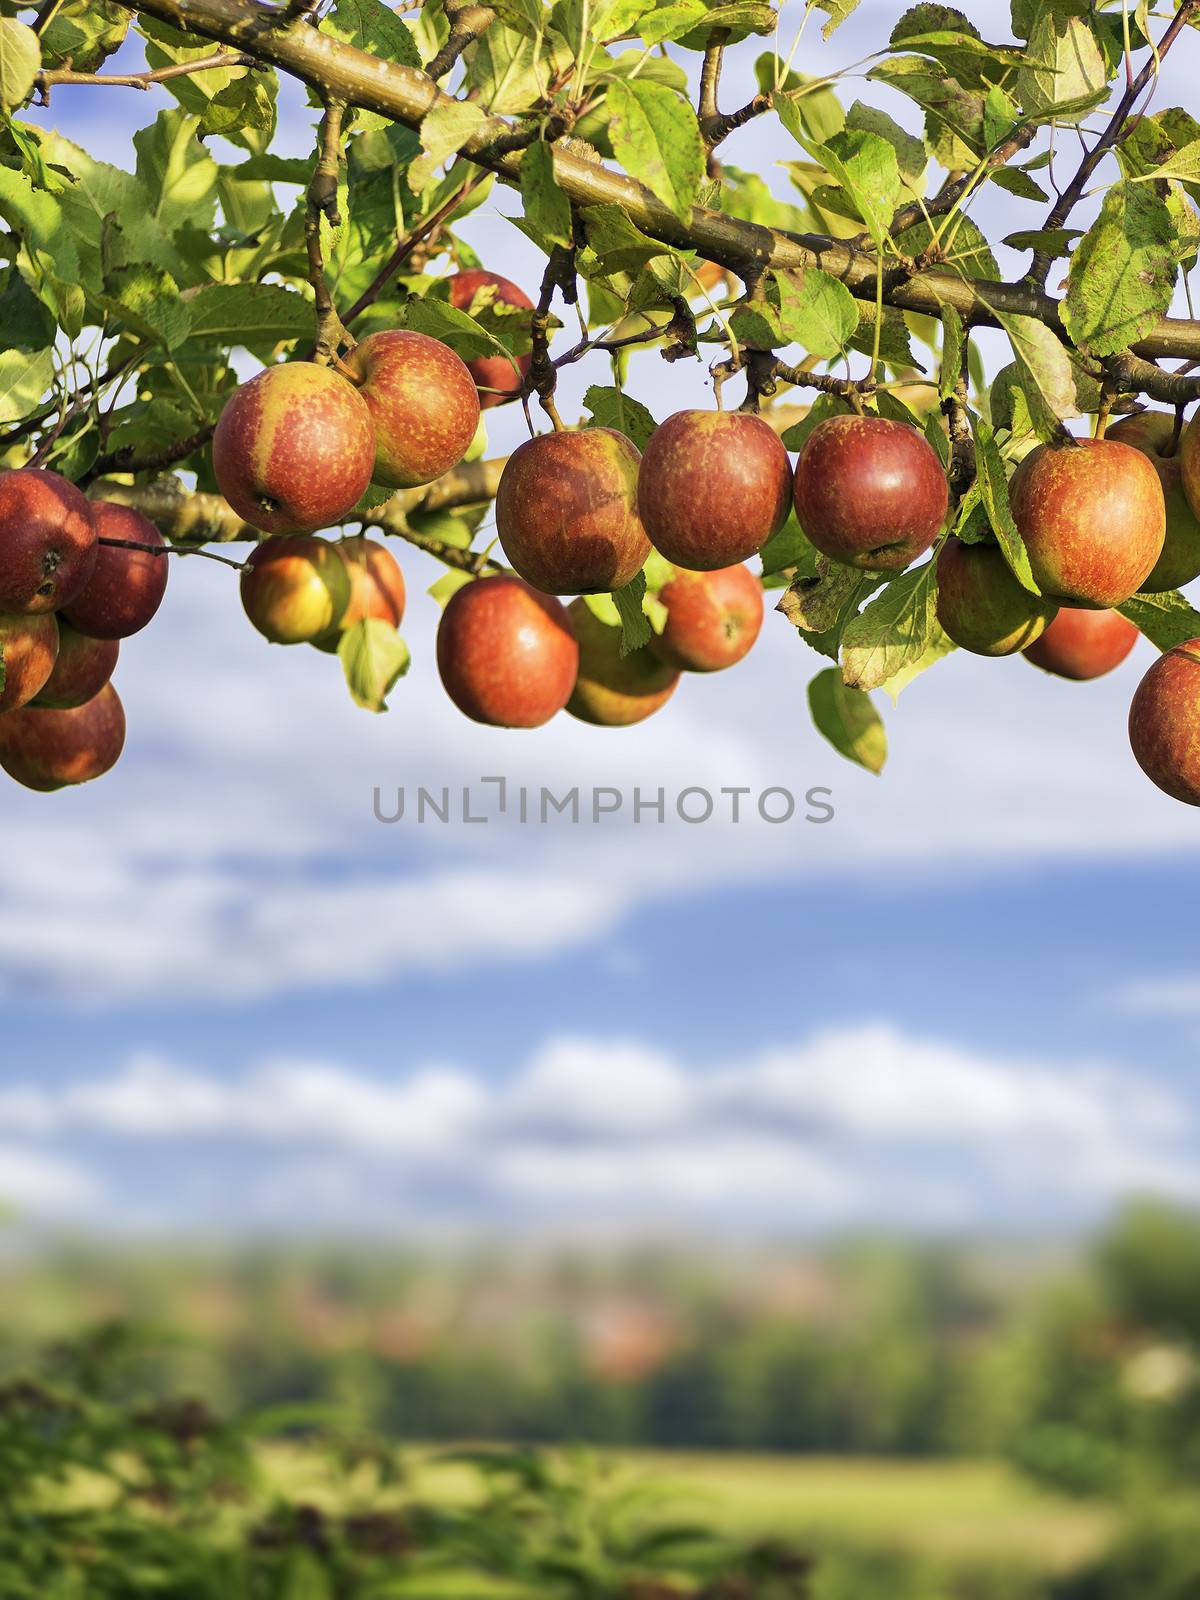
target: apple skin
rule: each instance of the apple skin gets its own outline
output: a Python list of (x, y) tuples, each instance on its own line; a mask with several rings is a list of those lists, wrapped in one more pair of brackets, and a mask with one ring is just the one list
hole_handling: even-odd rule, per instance
[(638, 470), (641, 457), (631, 440), (615, 430), (597, 427), (545, 434), (522, 443), (510, 457), (501, 476), (496, 501), (496, 524), (507, 559), (526, 581), (546, 594), (581, 594), (606, 592), (626, 585), (640, 571), (652, 550), (638, 512)]
[(991, 657), (1007, 656), (1022, 650), (1037, 640), (1058, 612), (1057, 603), (1030, 594), (1018, 583), (998, 545), (989, 543), (969, 544), (952, 537), (942, 546), (937, 559), (937, 615), (943, 629), (955, 644), (971, 653)]
[(658, 597), (668, 612), (663, 632), (653, 636), (649, 648), (664, 662), (682, 671), (709, 672), (724, 670), (744, 658), (758, 638), (764, 615), (763, 591), (759, 580), (743, 565), (738, 564), (704, 573), (680, 570), (661, 589)]
[(1146, 776), (1168, 795), (1189, 805), (1200, 805), (1200, 639), (1192, 639), (1164, 653), (1145, 674), (1134, 695), (1129, 715), (1129, 734), (1132, 752)]
[[(166, 592), (169, 558), (140, 551), (98, 545), (96, 562), (90, 579), (63, 609), (63, 616), (78, 630), (95, 639), (119, 640), (138, 632), (153, 619)], [(153, 523), (132, 508), (110, 501), (93, 502), (93, 515), (98, 539), (112, 538), (167, 549), (167, 542)]]
[(79, 489), (55, 472), (34, 468), (22, 468), (0, 474), (0, 612), (31, 615), (52, 612), (69, 603), (90, 577), (97, 556), (96, 533), (91, 503)]
[(28, 706), (0, 717), (0, 767), (14, 779), (30, 789), (46, 792), (86, 782), (106, 774), (116, 763), (124, 746), (126, 728), (124, 710), (113, 685), (106, 684), (95, 697), (78, 707), (64, 710)]
[(1044, 594), (1070, 606), (1106, 609), (1117, 607), (1141, 589), (1162, 554), (1166, 525), (1166, 506), (1158, 470), (1142, 451), (1116, 439), (1081, 439), (1071, 446), (1038, 445), (1018, 466), (1010, 483), (1010, 502), (1015, 523), (1027, 550), (1033, 576)]
[(1162, 552), (1152, 571), (1142, 584), (1142, 591), (1156, 593), (1185, 586), (1200, 575), (1200, 523), (1184, 492), (1179, 451), (1168, 455), (1175, 433), (1175, 418), (1171, 413), (1148, 410), (1122, 419), (1108, 426), (1106, 437), (1129, 445), (1143, 452), (1156, 468), (1162, 486), (1166, 509), (1166, 532)]
[(441, 341), (411, 330), (388, 330), (371, 334), (346, 358), (345, 365), (369, 411), (375, 435), (376, 453), (372, 474), (373, 481), (396, 490), (430, 483), (460, 462), (473, 441), (479, 421), (480, 403), (474, 380), (461, 358)]
[(748, 412), (685, 410), (668, 417), (647, 440), (638, 481), (638, 502), (641, 518), (652, 544), (670, 563), (692, 570), (711, 571), (737, 564), (754, 554), (785, 523), (789, 509), (793, 474), (788, 455), (777, 434), (760, 417)]
[(637, 724), (661, 708), (675, 691), (681, 671), (663, 662), (648, 646), (620, 656), (621, 629), (596, 616), (582, 596), (571, 602), (568, 611), (579, 645), (579, 665), (577, 678), (566, 708), (569, 714), (592, 725), (614, 727)]
[(216, 480), (226, 500), (249, 525), (267, 534), (311, 533), (340, 522), (362, 497), (370, 484), (375, 460), (375, 430), (367, 403), (352, 383), (331, 369), (308, 362), (294, 362), (266, 369), (234, 392), (224, 407), (213, 437), (212, 458)]
[(94, 698), (109, 681), (116, 666), (120, 648), (119, 641), (89, 638), (60, 616), (58, 620), (59, 647), (54, 669), (32, 703), (37, 706), (55, 709), (73, 709)]
[(370, 618), (379, 619), (398, 629), (404, 616), (406, 601), (406, 588), (402, 571), (389, 550), (376, 541), (360, 536), (341, 540), (334, 547), (344, 562), (350, 582), (350, 599), (338, 624), (312, 641), (315, 647), (329, 653), (336, 653), (342, 634), (357, 622)]
[(273, 644), (291, 645), (313, 641), (339, 624), (351, 599), (351, 578), (335, 544), (313, 536), (297, 535), (268, 539), (255, 548), (241, 574), (240, 589), (243, 608), (254, 627)]
[(437, 665), (444, 688), (459, 710), (476, 722), (507, 728), (534, 728), (546, 723), (565, 706), (574, 687), (580, 651), (567, 612), (558, 600), (537, 590), (516, 576), (500, 574), (472, 581), (452, 594), (442, 615), (437, 637)]
[[(466, 365), (477, 387), (481, 409), (488, 409), (508, 402), (516, 396), (530, 367), (530, 355), (516, 357), (516, 371), (510, 360), (500, 354), (468, 360)], [(481, 289), (492, 287), (496, 289), (495, 302), (533, 311), (533, 302), (520, 287), (505, 277), (484, 269), (471, 269), (459, 273), (450, 279), (450, 305), (467, 311)]]
[(0, 714), (6, 714), (28, 704), (45, 687), (54, 669), (59, 650), (59, 625), (54, 614), (26, 615), (11, 613), (0, 615), (0, 652), (3, 658), (4, 674), (3, 686), (0, 690)]
[(1116, 611), (1075, 608), (1064, 605), (1039, 639), (1022, 653), (1029, 661), (1046, 672), (1073, 681), (1088, 681), (1102, 676), (1113, 670), (1127, 658), (1139, 638), (1139, 629)]

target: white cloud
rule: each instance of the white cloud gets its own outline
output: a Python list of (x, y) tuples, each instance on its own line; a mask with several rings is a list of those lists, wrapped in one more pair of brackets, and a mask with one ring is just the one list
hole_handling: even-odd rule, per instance
[(0, 1199), (19, 1214), (29, 1213), (40, 1216), (85, 1215), (93, 1209), (101, 1195), (101, 1186), (93, 1174), (82, 1165), (50, 1154), (22, 1147), (0, 1144)]
[(1111, 999), (1116, 1009), (1134, 1016), (1152, 1016), (1159, 1019), (1189, 1019), (1200, 1016), (1200, 977), (1182, 974), (1137, 979), (1121, 987)]

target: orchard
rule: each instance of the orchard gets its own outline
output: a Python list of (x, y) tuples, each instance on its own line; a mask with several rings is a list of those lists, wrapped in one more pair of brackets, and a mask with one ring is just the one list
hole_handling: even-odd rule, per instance
[[(566, 714), (598, 727), (630, 726), (743, 660), (767, 625), (797, 632), (796, 674), (819, 730), (845, 756), (878, 771), (886, 748), (872, 691), (897, 692), (958, 649), (989, 658), (1025, 653), (1032, 667), (1083, 684), (1121, 666), (1141, 632), (1163, 653), (1133, 692), (1127, 737), (1146, 776), (1171, 797), (1200, 805), (1200, 615), (1182, 593), (1200, 570), (1200, 321), (1173, 315), (1200, 250), (1200, 122), (1161, 91), (1168, 53), (1200, 55), (1200, 6), (1012, 0), (1011, 39), (986, 40), (966, 12), (926, 2), (905, 11), (868, 59), (820, 77), (804, 70), (813, 31), (834, 36), (858, 0), (526, 0), (385, 5), (384, 0), (47, 0), (37, 12), (7, 2), (0, 20), (0, 216), (6, 225), (0, 322), (0, 767), (20, 784), (47, 791), (101, 777), (120, 757), (127, 729), (113, 677), (122, 641), (153, 623), (172, 572), (198, 556), (234, 567), (230, 598), (265, 641), (337, 655), (355, 701), (379, 712), (407, 669), (406, 605), (441, 606), (436, 656), (450, 714), (516, 730)], [(96, 158), (54, 128), (53, 108), (82, 88), (144, 95), (152, 109), (125, 170)], [(519, 284), (476, 255), (461, 226), (500, 184), (513, 192), (512, 223), (545, 258), (540, 278)], [(629, 386), (633, 353), (650, 350), (670, 364), (679, 409), (656, 418)], [(280, 79), (299, 83), (311, 108), (312, 156), (278, 154)], [(736, 162), (739, 133), (767, 126), (786, 199)], [(505, 460), (488, 455), (487, 424), (501, 406), (522, 417), (530, 435)], [(996, 191), (1026, 207), (1025, 227), (990, 240), (980, 224)], [(595, 369), (580, 416), (563, 416), (559, 375), (584, 361)], [(445, 568), (419, 597), (395, 554), (407, 545)], [(863, 75), (897, 114), (854, 97)]]

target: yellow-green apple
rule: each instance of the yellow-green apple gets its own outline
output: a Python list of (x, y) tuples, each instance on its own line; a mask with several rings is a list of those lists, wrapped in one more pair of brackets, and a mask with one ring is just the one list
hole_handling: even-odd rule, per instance
[(1141, 589), (1162, 554), (1166, 525), (1166, 506), (1159, 474), (1144, 452), (1116, 439), (1082, 439), (1068, 445), (1039, 445), (1019, 463), (1010, 483), (1011, 512), (1027, 551), (1033, 576), (1043, 594), (1074, 606), (1106, 609), (1119, 606)]
[[(503, 404), (516, 396), (529, 369), (531, 357), (524, 355), (516, 358), (516, 365), (505, 356), (497, 354), (475, 358), (465, 362), (478, 388), (481, 408), (486, 409)], [(450, 278), (450, 305), (467, 311), (480, 291), (491, 288), (495, 290), (494, 302), (524, 309), (533, 310), (533, 302), (520, 287), (505, 277), (485, 269), (468, 269)]]
[(338, 625), (351, 599), (351, 579), (335, 544), (313, 536), (295, 535), (271, 538), (256, 546), (241, 573), (240, 590), (243, 607), (254, 627), (272, 643), (288, 645), (311, 642)]
[(673, 564), (687, 569), (709, 571), (737, 564), (756, 552), (787, 520), (793, 477), (789, 457), (777, 434), (759, 417), (750, 413), (698, 410), (679, 411), (665, 420), (647, 440), (638, 480), (638, 505), (643, 524), (654, 547)]
[(25, 615), (16, 613), (0, 614), (0, 680), (0, 713), (7, 714), (29, 703), (44, 688), (54, 669), (59, 649), (59, 626), (54, 614)]
[(213, 437), (213, 468), (222, 494), (248, 524), (268, 534), (309, 533), (339, 523), (363, 496), (370, 482), (375, 458), (375, 433), (370, 410), (355, 385), (330, 368), (300, 361), (266, 369), (234, 392), (224, 407)]
[(108, 772), (120, 757), (125, 738), (125, 717), (121, 702), (112, 684), (105, 685), (94, 698), (71, 710), (27, 706), (0, 717), (0, 767), (18, 782), (32, 789), (45, 792), (90, 781)]
[[(167, 543), (155, 525), (133, 508), (114, 502), (101, 500), (93, 503), (93, 515), (98, 537), (97, 559), (90, 578), (62, 611), (68, 622), (84, 634), (96, 639), (122, 639), (139, 631), (151, 621), (160, 605), (166, 589), (168, 577)], [(156, 555), (144, 550), (119, 548), (99, 542), (110, 539), (160, 549), (165, 553)]]
[(1187, 804), (1200, 805), (1200, 639), (1193, 639), (1165, 652), (1151, 667), (1137, 688), (1130, 708), (1129, 735), (1133, 752), (1144, 773), (1165, 793)]
[(499, 574), (475, 580), (454, 592), (444, 609), (437, 636), (437, 664), (443, 685), (456, 706), (475, 722), (511, 728), (532, 728), (542, 725), (563, 708), (574, 686), (580, 651), (565, 608), (559, 602), (512, 575)]
[(995, 657), (1017, 653), (1037, 640), (1057, 613), (1057, 603), (1033, 595), (1019, 584), (997, 543), (968, 544), (956, 538), (949, 538), (937, 557), (937, 615), (942, 627), (953, 643), (974, 654)]
[(945, 520), (948, 507), (948, 485), (939, 457), (922, 434), (906, 423), (875, 416), (841, 415), (822, 420), (805, 439), (796, 464), (793, 500), (800, 525), (813, 546), (832, 559), (858, 569), (895, 572), (904, 569), (931, 547)]
[(413, 487), (430, 483), (460, 462), (474, 439), (480, 416), (480, 403), (475, 382), (462, 359), (444, 343), (418, 332), (400, 329), (377, 332), (364, 339), (343, 363), (367, 406), (375, 432), (376, 454), (373, 469), (373, 481), (391, 488)]
[(70, 709), (81, 705), (95, 697), (110, 679), (117, 663), (121, 644), (115, 639), (94, 639), (80, 632), (60, 616), (58, 620), (59, 648), (53, 671), (33, 701), (35, 705), (57, 709)]
[(509, 458), (500, 479), (496, 501), (496, 524), (508, 562), (534, 587), (550, 595), (606, 592), (626, 585), (640, 571), (650, 553), (650, 544), (638, 512), (638, 450), (624, 434), (599, 426), (576, 431), (552, 432), (523, 442)]
[(659, 591), (659, 599), (666, 609), (666, 620), (662, 632), (652, 637), (650, 648), (665, 662), (683, 671), (706, 672), (724, 670), (742, 659), (754, 645), (762, 625), (764, 609), (761, 583), (745, 566), (738, 564), (708, 572), (679, 569)]
[(376, 541), (361, 536), (341, 540), (334, 547), (345, 564), (350, 583), (350, 599), (340, 621), (335, 627), (313, 640), (314, 646), (327, 652), (336, 652), (342, 634), (357, 622), (367, 619), (378, 619), (398, 628), (403, 618), (406, 601), (406, 591), (403, 573), (389, 550)]
[(627, 726), (641, 721), (662, 707), (674, 692), (681, 670), (662, 661), (648, 646), (620, 655), (622, 629), (597, 616), (583, 597), (573, 600), (568, 610), (579, 645), (578, 674), (566, 708), (572, 716), (597, 726)]
[(96, 534), (91, 504), (78, 488), (55, 472), (34, 468), (21, 468), (0, 474), (0, 612), (39, 614), (55, 611), (69, 602), (89, 578), (97, 555)]
[(1105, 675), (1123, 662), (1131, 652), (1139, 636), (1137, 627), (1116, 611), (1081, 609), (1064, 605), (1039, 639), (1024, 651), (1026, 658), (1036, 666), (1054, 675), (1074, 681), (1086, 681)]
[(1141, 585), (1143, 591), (1156, 593), (1181, 587), (1200, 575), (1200, 523), (1183, 490), (1180, 453), (1176, 443), (1175, 419), (1172, 413), (1147, 410), (1122, 419), (1107, 428), (1106, 438), (1124, 443), (1142, 451), (1157, 469), (1163, 491), (1166, 510), (1166, 530), (1162, 552), (1152, 571)]

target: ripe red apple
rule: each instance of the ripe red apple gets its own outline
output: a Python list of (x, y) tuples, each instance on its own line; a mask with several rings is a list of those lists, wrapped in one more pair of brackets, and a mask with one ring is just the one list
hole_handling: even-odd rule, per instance
[(371, 480), (375, 456), (375, 432), (370, 410), (354, 385), (332, 369), (309, 362), (295, 362), (267, 369), (236, 390), (224, 407), (213, 437), (213, 467), (221, 492), (246, 523), (266, 533), (310, 533), (338, 523), (361, 499)]
[(794, 486), (794, 503), (799, 523), (814, 547), (833, 559), (857, 569), (900, 572), (931, 547), (943, 524), (948, 508), (948, 485), (940, 460), (926, 439), (910, 425), (876, 416), (839, 415), (820, 422), (806, 438), (797, 461)]
[(370, 618), (379, 619), (398, 629), (404, 615), (406, 600), (405, 582), (402, 571), (389, 550), (376, 541), (361, 536), (341, 540), (334, 547), (344, 562), (350, 582), (350, 599), (340, 621), (333, 629), (313, 640), (314, 646), (327, 652), (336, 652), (342, 634), (357, 622)]
[(754, 645), (762, 625), (764, 609), (761, 583), (745, 566), (738, 564), (710, 572), (678, 571), (661, 589), (658, 597), (668, 612), (664, 630), (652, 638), (650, 648), (665, 662), (683, 671), (706, 672), (724, 670), (742, 659)]
[(66, 710), (27, 706), (0, 717), (0, 765), (13, 779), (31, 789), (46, 792), (92, 780), (108, 772), (119, 758), (124, 744), (126, 727), (122, 704), (112, 684), (105, 685), (95, 697), (78, 707)]
[(70, 601), (89, 578), (96, 558), (96, 535), (91, 504), (79, 489), (55, 472), (31, 467), (0, 473), (0, 612), (40, 614), (56, 610)]
[(1040, 638), (1023, 652), (1030, 662), (1049, 673), (1074, 681), (1086, 681), (1102, 676), (1121, 664), (1131, 652), (1139, 636), (1139, 629), (1118, 612), (1110, 610), (1099, 611), (1063, 606)]
[[(498, 354), (468, 360), (466, 364), (478, 388), (481, 408), (486, 409), (500, 405), (516, 396), (530, 365), (530, 357), (526, 355), (516, 358), (516, 367), (504, 356)], [(533, 310), (533, 302), (519, 286), (501, 275), (482, 269), (471, 269), (459, 273), (450, 279), (450, 305), (467, 311), (480, 290), (494, 286), (496, 302), (524, 309)]]
[(576, 718), (598, 726), (627, 726), (641, 721), (662, 707), (675, 691), (681, 670), (664, 662), (647, 646), (620, 656), (621, 628), (597, 617), (583, 597), (573, 600), (567, 611), (580, 646), (578, 674), (566, 710)]
[(937, 560), (937, 615), (943, 629), (956, 645), (975, 654), (996, 657), (1017, 653), (1037, 640), (1057, 613), (1057, 603), (1032, 595), (1019, 584), (998, 545), (991, 543), (969, 544), (951, 537), (942, 547)]
[(638, 480), (638, 505), (643, 524), (654, 547), (671, 562), (687, 569), (711, 571), (738, 563), (755, 553), (787, 519), (793, 477), (788, 455), (777, 434), (760, 417), (746, 412), (685, 410), (668, 417), (647, 440)]
[(1130, 708), (1129, 735), (1133, 752), (1144, 773), (1165, 793), (1187, 804), (1200, 805), (1200, 639), (1192, 639), (1164, 653), (1151, 667), (1137, 688)]
[(1162, 552), (1152, 571), (1141, 585), (1143, 591), (1156, 593), (1181, 587), (1200, 575), (1200, 523), (1183, 490), (1180, 450), (1172, 448), (1175, 438), (1175, 419), (1172, 413), (1147, 410), (1122, 419), (1108, 427), (1106, 437), (1142, 451), (1157, 469), (1163, 491), (1166, 509), (1166, 531)]
[(59, 649), (53, 671), (33, 701), (34, 705), (56, 709), (72, 709), (95, 697), (110, 679), (117, 663), (120, 647), (119, 640), (89, 638), (59, 616), (58, 621)]
[(472, 442), (479, 422), (480, 402), (473, 378), (461, 358), (447, 346), (428, 336), (411, 330), (389, 330), (368, 335), (344, 362), (370, 413), (376, 441), (373, 481), (394, 489), (427, 484), (459, 464)]
[(513, 576), (500, 574), (472, 581), (452, 594), (443, 612), (437, 638), (437, 665), (446, 692), (463, 713), (477, 722), (512, 728), (530, 728), (542, 725), (564, 707), (574, 686), (580, 650), (562, 603)]
[(1117, 439), (1081, 439), (1073, 445), (1039, 445), (1019, 464), (1009, 485), (1012, 514), (1027, 551), (1033, 576), (1044, 594), (1070, 605), (1102, 609), (1117, 607), (1141, 589), (1162, 554), (1166, 524), (1166, 506), (1158, 471), (1143, 452)]
[(313, 536), (296, 535), (270, 539), (256, 546), (241, 574), (240, 591), (244, 610), (255, 628), (274, 644), (308, 643), (338, 625), (351, 599), (351, 579), (335, 544)]
[[(62, 612), (73, 626), (94, 639), (121, 639), (140, 631), (152, 620), (162, 601), (168, 578), (168, 556), (98, 544), (96, 561), (90, 578)], [(137, 511), (118, 503), (104, 500), (93, 502), (93, 515), (98, 539), (117, 539), (167, 550), (167, 543), (155, 525)]]
[(640, 571), (651, 551), (637, 508), (639, 451), (623, 433), (597, 426), (576, 431), (552, 432), (523, 442), (509, 458), (500, 479), (496, 501), (496, 525), (507, 558), (520, 575), (542, 592), (553, 594), (599, 593), (625, 586)]
[(57, 620), (53, 614), (26, 615), (9, 613), (0, 615), (0, 658), (3, 664), (3, 683), (0, 689), (0, 713), (8, 713), (27, 704), (44, 688), (54, 669), (59, 647), (59, 629)]

